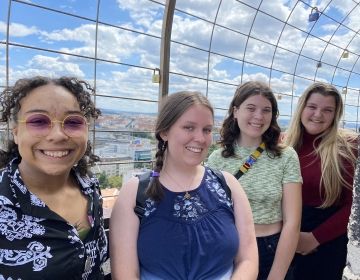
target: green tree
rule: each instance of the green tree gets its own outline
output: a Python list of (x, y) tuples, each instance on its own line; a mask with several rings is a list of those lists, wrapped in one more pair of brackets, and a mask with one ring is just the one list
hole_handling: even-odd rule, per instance
[(107, 176), (105, 172), (103, 170), (103, 172), (97, 175), (99, 181), (100, 187), (101, 188), (105, 188), (109, 187), (109, 181)]
[(109, 185), (113, 188), (121, 188), (122, 184), (122, 176), (112, 176), (108, 178)]

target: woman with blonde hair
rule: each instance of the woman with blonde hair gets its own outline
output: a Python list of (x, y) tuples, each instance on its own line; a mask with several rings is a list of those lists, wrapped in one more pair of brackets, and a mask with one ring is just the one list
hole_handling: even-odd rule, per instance
[(341, 279), (342, 271), (345, 265), (346, 255), (346, 245), (347, 241), (346, 234), (352, 199), (352, 187), (356, 154), (356, 133), (338, 127), (343, 113), (343, 102), (340, 94), (334, 86), (324, 83), (317, 82), (309, 86), (300, 98), (286, 137), (286, 144), (294, 147), (299, 156), (303, 181), (302, 195), (303, 205), (301, 231), (294, 266), (293, 275), (294, 279), (304, 279), (308, 280), (315, 279)]

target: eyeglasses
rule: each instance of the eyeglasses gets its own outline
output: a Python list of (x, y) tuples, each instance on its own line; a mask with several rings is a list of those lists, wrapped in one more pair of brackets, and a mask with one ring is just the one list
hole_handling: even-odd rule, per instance
[(36, 113), (28, 116), (23, 120), (18, 120), (17, 123), (25, 123), (27, 129), (32, 136), (39, 137), (43, 137), (47, 136), (50, 132), (52, 128), (54, 123), (60, 123), (64, 133), (69, 137), (82, 137), (87, 130), (88, 123), (85, 117), (80, 115), (67, 115), (62, 121), (58, 120), (52, 120), (48, 115), (40, 113)]

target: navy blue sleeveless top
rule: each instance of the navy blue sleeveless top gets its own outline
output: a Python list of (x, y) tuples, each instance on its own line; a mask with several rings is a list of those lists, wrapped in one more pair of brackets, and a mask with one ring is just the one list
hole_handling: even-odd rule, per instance
[(239, 245), (238, 233), (235, 224), (232, 201), (226, 194), (217, 177), (211, 170), (205, 167), (204, 177), (199, 187), (189, 192), (191, 196), (189, 199), (184, 198), (185, 192), (172, 192), (164, 187), (164, 197), (158, 204), (150, 199), (146, 199), (145, 213), (140, 226), (137, 247), (140, 266), (141, 280), (149, 279), (153, 280), (164, 279), (184, 280), (201, 279), (230, 279), (234, 261)]

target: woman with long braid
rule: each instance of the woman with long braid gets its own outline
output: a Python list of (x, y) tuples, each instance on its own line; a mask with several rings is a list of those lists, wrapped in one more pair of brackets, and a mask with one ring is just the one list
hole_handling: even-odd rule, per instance
[[(170, 95), (162, 105), (157, 121), (155, 132), (158, 143), (155, 167), (147, 190), (144, 215), (140, 222), (134, 211), (139, 183), (139, 178), (132, 178), (122, 187), (112, 213), (110, 224), (111, 266), (113, 279), (240, 279), (256, 279), (258, 263), (256, 241), (251, 211), (248, 201), (239, 183), (231, 174), (218, 172), (201, 165), (208, 152), (212, 140), (213, 110), (207, 99), (197, 92), (181, 92)], [(231, 195), (226, 192), (224, 184), (230, 189)], [(215, 173), (221, 173), (222, 181)]]

